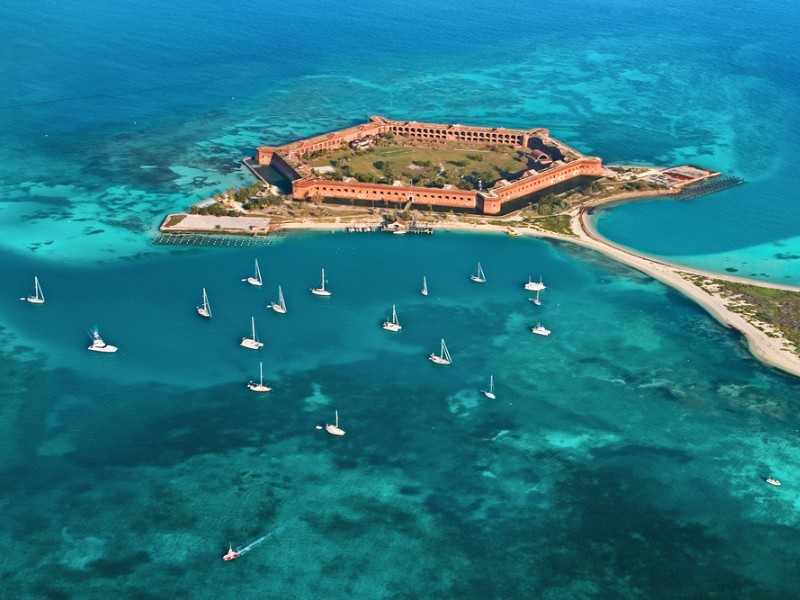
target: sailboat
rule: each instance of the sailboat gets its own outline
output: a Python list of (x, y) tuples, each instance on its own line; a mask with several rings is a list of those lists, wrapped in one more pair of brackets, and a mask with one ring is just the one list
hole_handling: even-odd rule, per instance
[(531, 332), (537, 335), (544, 336), (549, 336), (551, 333), (551, 331), (543, 326), (540, 322), (535, 327), (531, 329)]
[(203, 288), (203, 305), (197, 307), (197, 311), (200, 316), (208, 318), (212, 317), (210, 306), (205, 288)]
[(320, 296), (329, 296), (333, 293), (325, 289), (325, 272), (323, 267), (322, 269), (321, 286), (318, 288), (311, 288), (311, 293)]
[(536, 290), (536, 294), (535, 298), (529, 298), (529, 300), (533, 303), (538, 306), (541, 305), (540, 294), (540, 290)]
[(27, 302), (35, 304), (43, 304), (45, 301), (40, 283), (39, 284), (38, 276), (35, 276), (34, 283), (35, 281), (35, 294), (26, 298)]
[(533, 282), (529, 275), (529, 282), (524, 285), (524, 289), (530, 291), (540, 291), (546, 289), (546, 286), (543, 284), (541, 275), (539, 282)]
[(100, 336), (96, 326), (92, 331), (92, 342), (88, 349), (88, 350), (97, 352), (110, 353), (116, 352), (118, 349), (117, 347), (109, 344), (106, 344)]
[(486, 397), (493, 400), (496, 399), (495, 390), (493, 380), (493, 374), (490, 378), (490, 384), (488, 389), (480, 390)]
[(341, 436), (345, 435), (345, 431), (339, 428), (338, 421), (338, 409), (335, 413), (335, 424), (326, 424), (325, 429), (329, 434), (337, 436)]
[(452, 361), (451, 357), (445, 343), (444, 339), (441, 339), (441, 346), (440, 353), (441, 354), (437, 355), (433, 353), (429, 356), (429, 360), (430, 360), (436, 364), (446, 365), (450, 365)]
[(255, 261), (255, 267), (254, 276), (252, 276), (242, 280), (252, 285), (257, 286), (262, 286), (262, 278), (257, 258)]
[(402, 329), (401, 325), (399, 323), (397, 316), (395, 305), (392, 306), (392, 312), (391, 321), (387, 321), (383, 323), (382, 327), (386, 330), (393, 331), (398, 331)]
[(229, 544), (229, 551), (222, 557), (224, 561), (229, 561), (238, 558), (240, 554), (239, 552), (233, 550), (231, 544)]
[(242, 338), (240, 345), (245, 348), (257, 350), (261, 348), (264, 344), (257, 340), (256, 334), (255, 332), (254, 317), (251, 317), (252, 331), (252, 338)]
[(423, 286), (421, 292), (422, 296), (426, 296), (428, 295), (428, 291), (426, 275), (423, 278)]
[(275, 312), (283, 314), (287, 312), (286, 306), (281, 286), (279, 286), (278, 291), (278, 302), (272, 302), (267, 306), (275, 311)]
[(482, 268), (480, 262), (478, 262), (476, 274), (471, 275), (470, 278), (473, 281), (479, 283), (486, 283), (486, 278)]
[(258, 383), (251, 381), (246, 386), (251, 390), (255, 392), (268, 392), (273, 389), (263, 384), (263, 364), (264, 363), (260, 362), (260, 378)]

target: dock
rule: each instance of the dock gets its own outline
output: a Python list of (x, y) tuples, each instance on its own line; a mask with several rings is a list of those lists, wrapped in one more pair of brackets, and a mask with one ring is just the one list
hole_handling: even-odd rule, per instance
[(737, 186), (746, 183), (744, 179), (735, 176), (723, 177), (719, 177), (705, 180), (701, 182), (684, 187), (675, 197), (681, 200), (690, 200)]

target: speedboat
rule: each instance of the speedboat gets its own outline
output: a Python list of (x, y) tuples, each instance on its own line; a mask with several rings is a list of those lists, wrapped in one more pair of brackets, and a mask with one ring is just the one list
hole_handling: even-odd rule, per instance
[(535, 327), (530, 330), (534, 334), (542, 336), (549, 336), (552, 332), (539, 323)]
[(767, 483), (774, 486), (779, 487), (782, 485), (780, 481), (773, 477), (768, 477), (765, 479), (766, 483)]
[(239, 552), (237, 552), (232, 549), (232, 545), (229, 545), (229, 551), (222, 557), (224, 561), (229, 561), (235, 559), (239, 557)]
[(112, 353), (117, 351), (119, 349), (117, 347), (109, 344), (106, 344), (103, 339), (99, 336), (99, 332), (95, 329), (92, 333), (92, 342), (88, 349), (88, 350), (97, 352)]

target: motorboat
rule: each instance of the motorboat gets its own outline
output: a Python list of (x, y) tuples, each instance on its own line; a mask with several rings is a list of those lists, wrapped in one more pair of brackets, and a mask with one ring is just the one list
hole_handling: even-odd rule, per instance
[(540, 324), (542, 323), (537, 323), (537, 325), (530, 330), (534, 334), (542, 336), (549, 336), (551, 333), (551, 331)]
[(92, 332), (92, 342), (88, 349), (88, 350), (97, 352), (110, 353), (116, 352), (118, 349), (117, 347), (109, 344), (106, 344), (99, 334), (99, 333), (96, 327)]

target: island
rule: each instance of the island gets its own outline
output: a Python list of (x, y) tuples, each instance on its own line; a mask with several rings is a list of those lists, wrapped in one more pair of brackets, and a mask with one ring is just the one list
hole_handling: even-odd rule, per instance
[(258, 146), (254, 155), (241, 160), (256, 180), (252, 185), (220, 193), (190, 208), (187, 213), (167, 215), (156, 243), (172, 243), (178, 235), (236, 235), (262, 238), (299, 229), (338, 230), (420, 234), (443, 229), (496, 232), (554, 238), (591, 248), (650, 275), (697, 302), (722, 323), (744, 334), (752, 353), (763, 362), (800, 377), (800, 288), (704, 272), (649, 258), (613, 244), (594, 231), (587, 216), (599, 206), (658, 196), (690, 199), (744, 182), (692, 164), (663, 168), (638, 165), (604, 165), (600, 157), (584, 155), (543, 128), (515, 129), (394, 120), (374, 115), (367, 122), (278, 146)]

